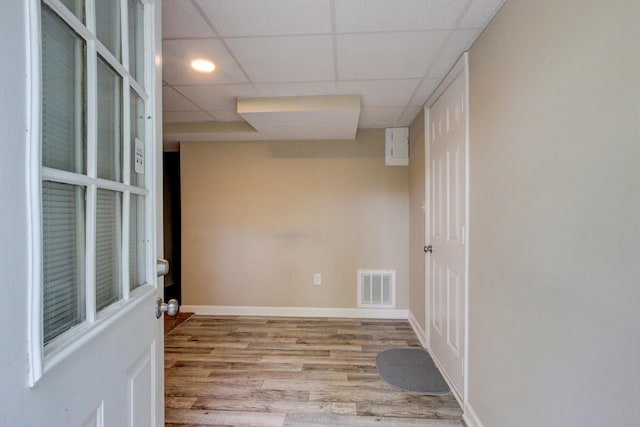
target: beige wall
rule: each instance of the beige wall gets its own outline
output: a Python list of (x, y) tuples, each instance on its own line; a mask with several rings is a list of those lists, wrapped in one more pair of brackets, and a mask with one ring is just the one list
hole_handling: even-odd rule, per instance
[(640, 420), (640, 246), (640, 91), (640, 2), (633, 0), (587, 1), (575, 0), (510, 0), (470, 50), (470, 235), (469, 402), (486, 427), (593, 426), (633, 426)]
[[(397, 269), (397, 308), (408, 308), (408, 175), (406, 167), (385, 167), (384, 162), (384, 130), (359, 131), (356, 141), (222, 142), (181, 144), (182, 194), (183, 304), (194, 305), (356, 308), (356, 269)], [(322, 273), (322, 286), (313, 286), (313, 273)]]
[(410, 234), (409, 238), (410, 288), (410, 311), (424, 332), (425, 330), (425, 259), (423, 247), (425, 243), (425, 128), (424, 113), (420, 112), (410, 127), (410, 153), (409, 176), (409, 214)]

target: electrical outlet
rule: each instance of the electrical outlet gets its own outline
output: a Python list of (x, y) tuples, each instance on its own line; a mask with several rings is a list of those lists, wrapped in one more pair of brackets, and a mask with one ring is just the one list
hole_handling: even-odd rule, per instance
[(320, 273), (315, 273), (313, 276), (314, 285), (321, 285), (322, 279), (322, 277)]

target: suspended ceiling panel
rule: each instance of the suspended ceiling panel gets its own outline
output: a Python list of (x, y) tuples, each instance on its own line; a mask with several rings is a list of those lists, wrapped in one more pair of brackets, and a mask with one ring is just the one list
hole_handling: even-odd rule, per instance
[[(355, 135), (354, 131), (336, 132), (333, 121), (345, 115), (352, 119), (355, 111), (338, 109), (333, 115), (328, 111), (237, 112), (238, 100), (248, 98), (275, 98), (359, 94), (361, 100), (356, 128), (409, 126), (430, 95), (464, 51), (468, 49), (502, 5), (505, 0), (163, 0), (163, 61), (165, 142), (174, 143), (182, 140), (265, 139), (280, 135), (289, 139), (331, 139), (335, 133)], [(207, 57), (214, 61), (217, 68), (212, 74), (198, 74), (188, 66), (196, 57)], [(300, 121), (306, 121), (308, 133), (301, 135)], [(344, 129), (353, 129), (350, 122)]]
[(327, 95), (323, 96), (248, 98), (238, 98), (237, 112), (260, 133), (271, 139), (282, 139), (289, 140), (310, 139), (314, 140), (327, 139), (354, 139), (357, 131), (360, 112), (360, 95)]

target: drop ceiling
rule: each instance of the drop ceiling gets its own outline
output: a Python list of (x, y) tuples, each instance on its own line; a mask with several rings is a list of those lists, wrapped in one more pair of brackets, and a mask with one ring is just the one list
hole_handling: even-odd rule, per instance
[[(473, 42), (502, 5), (505, 0), (163, 0), (163, 112), (165, 148), (182, 141), (301, 139), (328, 139), (353, 138), (357, 128), (379, 128), (408, 126), (422, 109), (425, 102), (460, 56)], [(191, 70), (190, 62), (199, 57), (209, 58), (216, 63), (216, 70), (208, 75)]]

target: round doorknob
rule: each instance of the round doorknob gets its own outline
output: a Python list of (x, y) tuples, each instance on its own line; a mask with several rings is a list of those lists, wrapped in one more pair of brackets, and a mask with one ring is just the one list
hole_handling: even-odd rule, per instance
[(179, 304), (178, 300), (174, 299), (170, 299), (167, 303), (164, 303), (161, 298), (158, 298), (156, 308), (156, 317), (159, 318), (166, 312), (168, 316), (175, 316), (179, 311)]
[(178, 300), (174, 299), (170, 299), (166, 305), (167, 305), (167, 314), (170, 316), (175, 316), (179, 311), (179, 304)]

